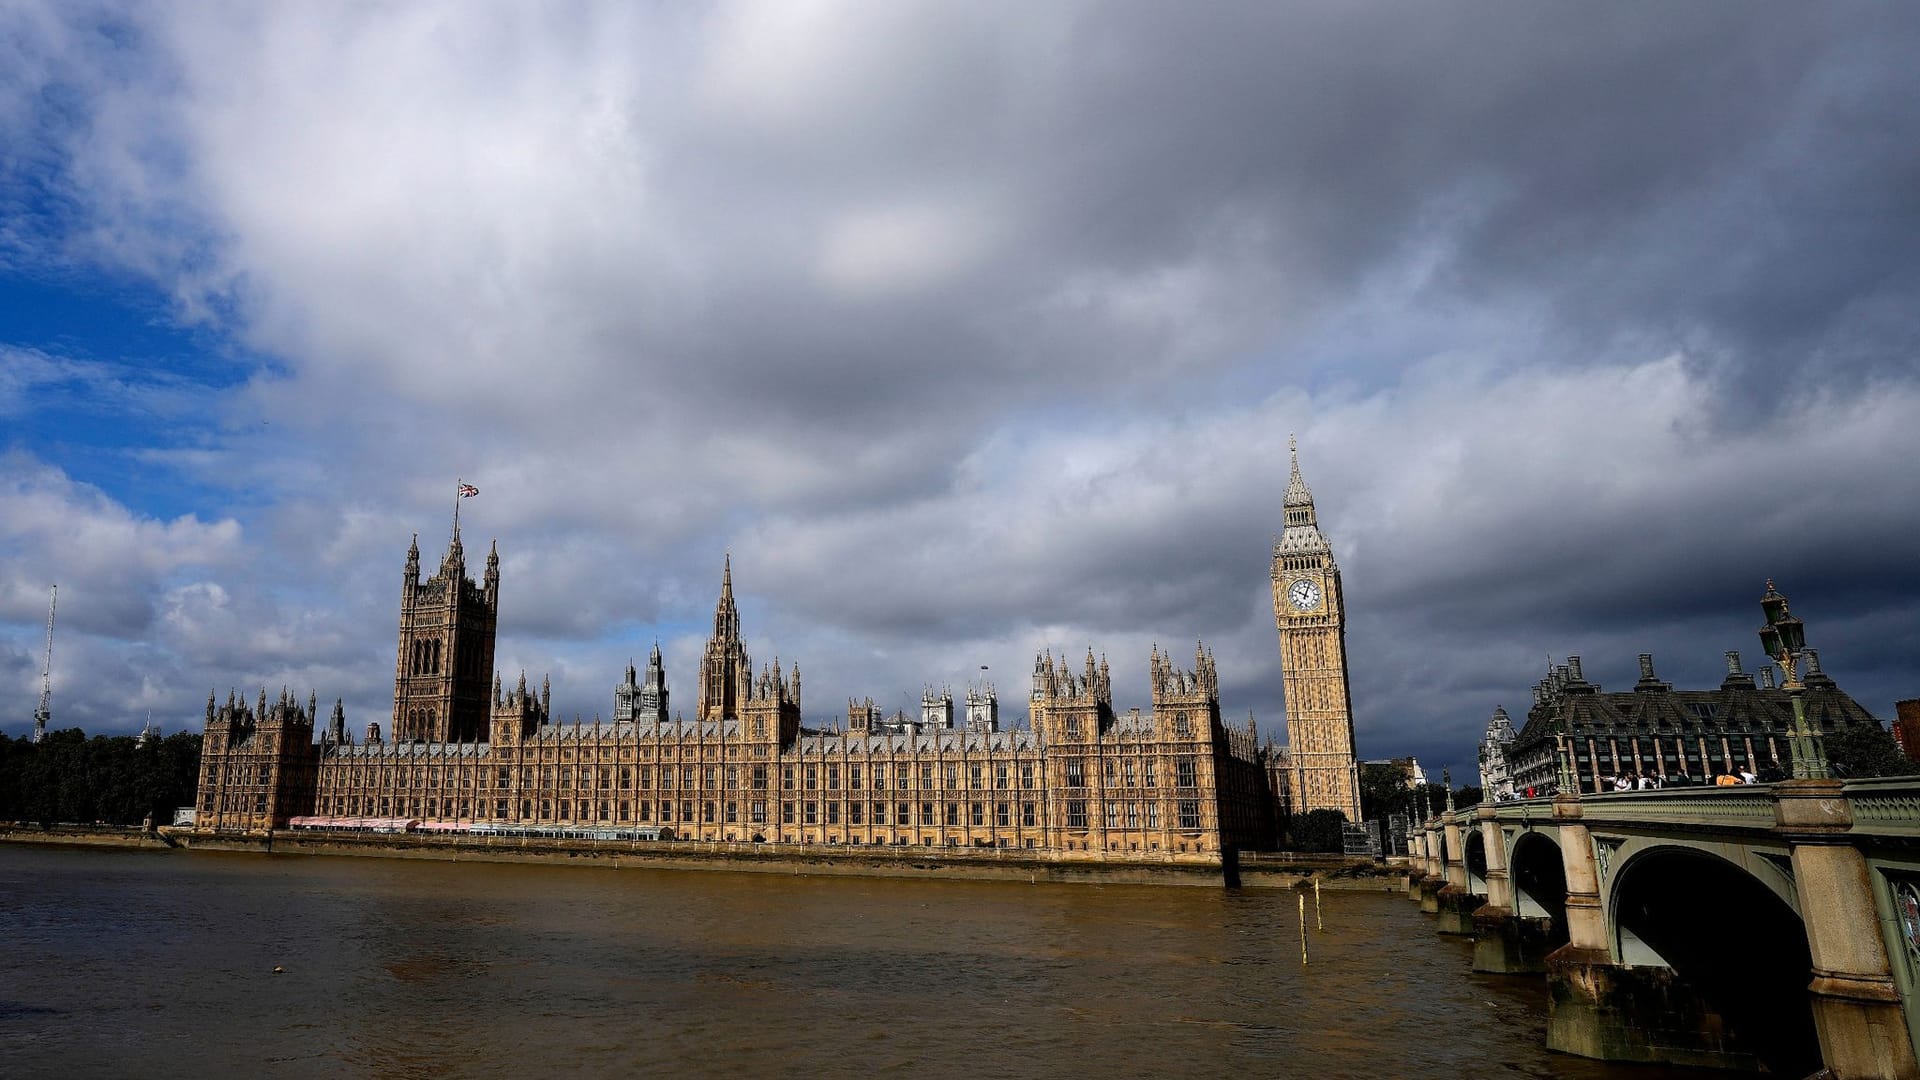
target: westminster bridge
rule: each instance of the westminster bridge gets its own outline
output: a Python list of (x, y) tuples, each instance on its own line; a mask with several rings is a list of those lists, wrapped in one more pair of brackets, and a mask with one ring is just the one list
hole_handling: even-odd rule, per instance
[(1411, 893), (1438, 919), (1441, 933), (1473, 936), (1475, 972), (1545, 974), (1550, 989), (1549, 1047), (1592, 1058), (1755, 1069), (1801, 1078), (1825, 1068), (1838, 1080), (1920, 1077), (1914, 1047), (1920, 1044), (1920, 777), (1850, 780), (1803, 780), (1764, 785), (1636, 791), (1487, 804), (1439, 814), (1414, 831)]

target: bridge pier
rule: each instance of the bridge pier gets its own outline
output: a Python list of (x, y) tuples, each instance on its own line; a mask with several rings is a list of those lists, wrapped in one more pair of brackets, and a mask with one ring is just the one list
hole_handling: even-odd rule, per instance
[(1839, 780), (1802, 780), (1774, 786), (1776, 829), (1788, 839), (1795, 887), (1811, 951), (1814, 977), (1809, 989), (1822, 1058), (1835, 1080), (1909, 1080), (1920, 1075), (1875, 906), (1867, 859), (1846, 835), (1852, 827), (1852, 809)]
[(1437, 898), (1439, 891), (1445, 886), (1443, 852), (1437, 822), (1431, 819), (1425, 823), (1423, 831), (1423, 844), (1425, 851), (1424, 866), (1425, 874), (1418, 883), (1417, 894), (1421, 912), (1428, 914), (1437, 914), (1439, 910)]
[(1426, 865), (1426, 840), (1424, 832), (1415, 832), (1409, 831), (1409, 844), (1410, 866), (1406, 887), (1407, 899), (1418, 900), (1420, 896), (1419, 882), (1427, 876)]
[(1439, 917), (1438, 931), (1444, 934), (1465, 935), (1473, 933), (1472, 913), (1482, 902), (1471, 892), (1464, 847), (1459, 823), (1449, 813), (1443, 824), (1445, 847), (1444, 886), (1436, 893), (1436, 913)]
[(1487, 902), (1470, 914), (1471, 930), (1475, 937), (1473, 971), (1481, 973), (1538, 973), (1545, 971), (1545, 959), (1550, 950), (1550, 920), (1517, 918), (1513, 884), (1505, 855), (1505, 840), (1493, 804), (1482, 804), (1475, 814), (1486, 854)]
[(1556, 946), (1551, 934), (1551, 920), (1519, 917), (1507, 912), (1494, 912), (1489, 904), (1472, 915), (1475, 949), (1472, 970), (1477, 973), (1506, 974), (1539, 974), (1546, 972), (1548, 958)]
[(1436, 913), (1439, 917), (1437, 929), (1440, 934), (1465, 936), (1475, 933), (1474, 914), (1484, 903), (1484, 899), (1462, 887), (1450, 883), (1440, 889), (1436, 895)]

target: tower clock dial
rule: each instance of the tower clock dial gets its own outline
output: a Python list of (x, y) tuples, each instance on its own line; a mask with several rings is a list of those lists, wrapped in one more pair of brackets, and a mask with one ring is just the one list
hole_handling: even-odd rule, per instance
[(1319, 606), (1321, 599), (1321, 590), (1317, 583), (1309, 579), (1301, 579), (1296, 581), (1289, 587), (1287, 595), (1290, 603), (1299, 611), (1311, 611)]

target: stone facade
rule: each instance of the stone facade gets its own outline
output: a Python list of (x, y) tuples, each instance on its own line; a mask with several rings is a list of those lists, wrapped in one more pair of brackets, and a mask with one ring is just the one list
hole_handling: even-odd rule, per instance
[(1910, 759), (1920, 760), (1920, 699), (1906, 699), (1895, 702), (1896, 716), (1891, 730), (1896, 743)]
[[(223, 706), (211, 694), (208, 700), (197, 794), (196, 828), (217, 832), (255, 832), (284, 824), (290, 816), (309, 812), (315, 798), (319, 749), (313, 742), (316, 701), (312, 696), (304, 709), (284, 691), (270, 706), (264, 688), (253, 707), (232, 693)], [(340, 703), (335, 703), (334, 724), (343, 723)]]
[[(1677, 690), (1656, 676), (1651, 654), (1640, 654), (1640, 678), (1632, 690), (1610, 692), (1585, 679), (1580, 656), (1570, 656), (1533, 687), (1534, 701), (1524, 725), (1505, 752), (1512, 784), (1523, 795), (1549, 795), (1558, 793), (1557, 747), (1561, 737), (1567, 738), (1581, 792), (1605, 791), (1604, 778), (1631, 773), (1660, 778), (1664, 783), (1711, 782), (1716, 775), (1747, 766), (1758, 773), (1777, 763), (1784, 768), (1790, 758), (1787, 740), (1793, 717), (1790, 695), (1774, 685), (1772, 665), (1762, 666), (1759, 681), (1743, 670), (1739, 652), (1726, 651), (1727, 675), (1717, 689)], [(1880, 723), (1848, 695), (1821, 668), (1817, 650), (1804, 652), (1805, 711), (1811, 725), (1827, 735), (1854, 725)]]
[(1289, 786), (1293, 814), (1329, 808), (1343, 812), (1348, 822), (1360, 822), (1359, 781), (1344, 640), (1344, 605), (1340, 572), (1329, 544), (1319, 530), (1313, 498), (1301, 475), (1295, 451), (1284, 501), (1285, 530), (1275, 544), (1272, 567), (1273, 602), (1281, 654), (1291, 771)]
[(484, 738), (488, 723), (488, 682), (492, 675), (499, 579), (497, 550), (489, 552), (482, 586), (467, 578), (462, 545), (456, 528), (439, 570), (429, 579), (421, 582), (417, 535), (410, 549), (403, 577), (394, 707), (390, 731), (397, 741), (468, 742)]
[(1489, 721), (1487, 729), (1479, 748), (1479, 775), (1484, 798), (1495, 802), (1514, 798), (1516, 793), (1512, 767), (1509, 758), (1509, 751), (1517, 733), (1505, 708), (1497, 706)]
[[(312, 743), (311, 713), (285, 704), (251, 727), (232, 704), (217, 717), (210, 705), (202, 803), (239, 808), (200, 819), (206, 832), (260, 831), (300, 817), (314, 823), (375, 819), (447, 826), (660, 827), (679, 837), (706, 840), (1012, 848), (1094, 859), (1219, 860), (1223, 849), (1263, 849), (1275, 843), (1269, 748), (1258, 747), (1255, 729), (1230, 730), (1221, 722), (1215, 659), (1202, 645), (1189, 669), (1153, 649), (1151, 709), (1114, 711), (1106, 662), (1089, 654), (1080, 674), (1046, 653), (1034, 660), (1028, 727), (1001, 731), (993, 687), (969, 689), (965, 727), (955, 728), (952, 692), (927, 690), (918, 720), (885, 721), (870, 701), (851, 703), (845, 730), (803, 728), (799, 665), (754, 667), (742, 642), (728, 559), (701, 669), (695, 719), (668, 718), (666, 677), (657, 645), (643, 675), (629, 665), (609, 723), (553, 723), (548, 685), (531, 691), (523, 675), (510, 690), (493, 678), (484, 730), (468, 738), (427, 738), (464, 731), (462, 667), (434, 666), (417, 641), (486, 639), (482, 655), (491, 656), (498, 559), (491, 556), (484, 590), (463, 578), (457, 535), (436, 581), (441, 592), (485, 599), (485, 620), (472, 607), (426, 620), (454, 635), (429, 639), (415, 590), (403, 595), (398, 717), (415, 737), (383, 740), (376, 724), (355, 744), (338, 714), (319, 744)], [(417, 550), (409, 554), (409, 582), (417, 580)], [(411, 658), (424, 655), (428, 671), (415, 673)], [(416, 724), (413, 709), (435, 709)]]

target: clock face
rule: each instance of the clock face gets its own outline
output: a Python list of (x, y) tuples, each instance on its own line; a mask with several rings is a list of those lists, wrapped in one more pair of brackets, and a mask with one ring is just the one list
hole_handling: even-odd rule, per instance
[(1319, 606), (1321, 599), (1321, 591), (1317, 583), (1308, 579), (1301, 579), (1294, 582), (1289, 588), (1287, 594), (1289, 601), (1296, 609), (1304, 612), (1312, 610)]

